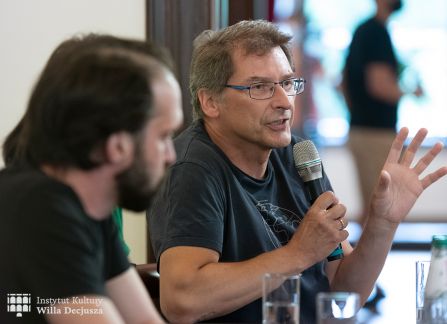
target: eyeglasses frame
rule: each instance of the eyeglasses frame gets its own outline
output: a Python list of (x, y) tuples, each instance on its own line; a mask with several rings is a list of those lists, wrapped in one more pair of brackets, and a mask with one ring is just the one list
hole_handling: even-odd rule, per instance
[(283, 83), (287, 81), (292, 81), (293, 79), (294, 83), (298, 84), (297, 89), (295, 94), (286, 94), (289, 96), (295, 96), (301, 94), (304, 90), (304, 85), (307, 81), (303, 78), (289, 78), (284, 80), (276, 82), (272, 81), (258, 81), (254, 82), (247, 86), (235, 85), (227, 84), (223, 85), (227, 88), (231, 88), (237, 90), (249, 90), (248, 93), (250, 98), (256, 100), (266, 100), (272, 98), (275, 92), (276, 87), (273, 87), (273, 90), (270, 96), (270, 97), (260, 99), (258, 98), (253, 98), (251, 95), (251, 89), (254, 85), (266, 83), (272, 83), (275, 85), (279, 85), (284, 89)]

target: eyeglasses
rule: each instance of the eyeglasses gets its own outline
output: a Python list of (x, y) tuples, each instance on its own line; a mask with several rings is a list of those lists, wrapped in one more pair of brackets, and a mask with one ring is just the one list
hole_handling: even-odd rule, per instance
[(302, 78), (292, 78), (277, 82), (254, 82), (248, 86), (244, 86), (225, 84), (225, 87), (231, 88), (237, 90), (249, 90), (249, 94), (250, 98), (258, 100), (270, 99), (274, 95), (275, 89), (275, 85), (278, 84), (282, 87), (288, 96), (294, 96), (299, 94), (304, 91), (304, 85), (306, 80)]

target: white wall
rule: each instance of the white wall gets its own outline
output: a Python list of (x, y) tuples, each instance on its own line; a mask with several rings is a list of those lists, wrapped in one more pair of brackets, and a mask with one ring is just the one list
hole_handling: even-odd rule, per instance
[[(140, 39), (145, 39), (145, 0), (0, 0), (0, 37), (1, 41), (0, 60), (0, 144), (19, 120), (25, 110), (31, 90), (40, 72), (54, 48), (63, 40), (75, 34), (92, 32), (107, 33), (119, 36)], [(142, 263), (146, 261), (145, 236), (145, 217), (134, 217), (125, 215), (125, 239), (131, 243), (131, 260), (137, 263)], [(0, 166), (4, 162), (0, 158)]]
[(8, 132), (19, 119), (25, 109), (30, 91), (43, 66), (54, 48), (63, 40), (77, 33), (96, 32), (112, 33), (116, 35), (143, 39), (145, 35), (145, 0), (9, 0), (0, 0), (0, 36), (2, 47), (0, 53), (0, 141), (2, 141)]

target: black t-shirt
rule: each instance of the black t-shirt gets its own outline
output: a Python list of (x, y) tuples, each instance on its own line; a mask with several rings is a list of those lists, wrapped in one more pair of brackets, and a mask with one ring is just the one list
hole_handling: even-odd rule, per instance
[[(50, 306), (46, 304), (37, 304), (38, 299), (57, 298), (67, 298), (78, 295), (106, 295), (105, 286), (106, 281), (120, 274), (129, 268), (129, 263), (120, 243), (117, 230), (111, 217), (102, 221), (95, 221), (87, 215), (78, 197), (71, 188), (47, 176), (39, 171), (24, 167), (13, 166), (0, 171), (0, 243), (2, 250), (0, 273), (0, 294), (2, 302), (0, 314), (1, 323), (14, 323), (16, 313), (7, 311), (6, 296), (15, 296), (15, 294), (30, 294), (31, 302), (31, 311), (22, 313), (21, 323), (36, 323), (45, 322), (44, 316), (38, 314), (37, 306)], [(8, 307), (12, 304), (8, 298)]]
[(366, 68), (369, 63), (384, 63), (388, 65), (397, 73), (398, 65), (389, 34), (386, 28), (382, 23), (375, 19), (371, 18), (362, 24), (356, 29), (351, 43), (346, 61), (345, 69), (346, 86), (350, 102), (351, 126), (357, 126), (379, 128), (396, 129), (398, 102), (391, 104), (376, 98), (369, 94), (366, 87)]
[[(201, 122), (196, 122), (175, 140), (178, 161), (170, 168), (168, 175), (151, 208), (148, 212), (149, 229), (157, 261), (162, 252), (171, 247), (180, 246), (195, 246), (216, 250), (220, 255), (219, 262), (235, 262), (247, 260), (267, 251), (271, 251), (287, 243), (307, 211), (310, 205), (303, 188), (303, 184), (294, 167), (292, 148), (295, 140), (285, 148), (272, 150), (265, 179), (259, 180), (248, 176), (232, 164), (223, 153), (208, 137)], [(327, 278), (324, 271), (325, 262), (321, 262), (302, 272), (301, 283), (301, 306), (300, 323), (315, 323), (315, 297), (317, 292), (329, 290)], [(232, 313), (212, 320), (212, 322), (262, 322), (262, 309), (261, 298)], [(329, 191), (331, 187), (325, 176), (325, 186)]]

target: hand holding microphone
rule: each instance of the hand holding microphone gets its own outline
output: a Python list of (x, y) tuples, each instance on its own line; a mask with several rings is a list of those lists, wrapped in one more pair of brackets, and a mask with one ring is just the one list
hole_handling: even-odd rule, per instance
[[(293, 148), (294, 162), (297, 170), (305, 185), (311, 204), (313, 204), (318, 197), (326, 191), (323, 186), (322, 177), (322, 169), (321, 160), (313, 142), (309, 140), (307, 140), (295, 144)], [(343, 251), (340, 243), (339, 245), (327, 258), (328, 262), (339, 259), (343, 257)], [(340, 223), (339, 231), (344, 230), (347, 224), (343, 220), (343, 218), (339, 218), (335, 220)], [(328, 209), (332, 207), (329, 205)]]

